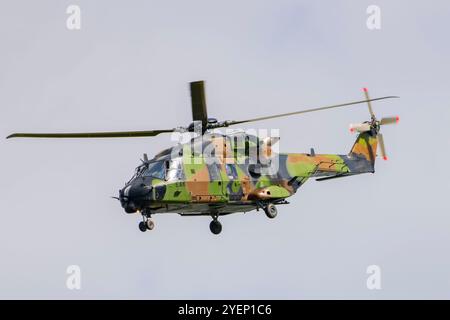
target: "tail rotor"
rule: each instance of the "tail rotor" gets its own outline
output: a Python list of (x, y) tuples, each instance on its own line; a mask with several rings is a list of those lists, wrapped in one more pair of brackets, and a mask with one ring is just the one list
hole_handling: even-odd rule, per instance
[(364, 132), (370, 132), (374, 136), (376, 136), (381, 156), (384, 160), (388, 160), (387, 156), (385, 146), (383, 135), (379, 132), (381, 126), (386, 125), (398, 124), (399, 120), (399, 116), (384, 117), (379, 120), (378, 121), (373, 111), (369, 95), (367, 88), (363, 88), (366, 100), (367, 100), (368, 108), (371, 118), (371, 120), (362, 123), (350, 124), (350, 132), (354, 133), (355, 132), (363, 133)]

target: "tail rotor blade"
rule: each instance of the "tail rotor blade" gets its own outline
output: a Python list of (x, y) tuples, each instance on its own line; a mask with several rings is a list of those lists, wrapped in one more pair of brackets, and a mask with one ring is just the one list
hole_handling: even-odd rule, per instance
[(397, 124), (399, 121), (399, 117), (397, 116), (393, 117), (386, 117), (381, 119), (380, 121), (380, 125), (384, 125)]
[(367, 101), (369, 112), (372, 118), (374, 118), (375, 117), (371, 104), (369, 95), (368, 90), (367, 88), (363, 88), (364, 93)]
[(377, 136), (378, 143), (380, 147), (380, 149), (381, 155), (384, 160), (387, 160), (387, 157), (385, 147), (383, 135), (380, 132)]
[(369, 123), (358, 123), (356, 124), (350, 124), (350, 131), (351, 133), (356, 132), (367, 132), (371, 130), (371, 127)]

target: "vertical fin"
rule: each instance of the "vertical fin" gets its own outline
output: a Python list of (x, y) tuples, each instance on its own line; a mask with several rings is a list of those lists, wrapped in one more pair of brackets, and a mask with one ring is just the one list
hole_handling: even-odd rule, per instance
[(377, 139), (377, 135), (370, 132), (364, 132), (359, 134), (349, 154), (350, 155), (354, 155), (366, 158), (373, 165), (374, 165), (377, 152), (377, 147), (378, 143)]

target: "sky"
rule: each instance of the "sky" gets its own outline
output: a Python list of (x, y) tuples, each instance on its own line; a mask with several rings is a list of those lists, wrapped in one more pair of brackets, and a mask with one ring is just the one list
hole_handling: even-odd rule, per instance
[[(190, 123), (191, 115), (188, 82), (205, 79), (209, 115), (222, 120), (237, 120), (362, 99), (361, 87), (368, 87), (372, 96), (399, 95), (400, 99), (373, 103), (377, 117), (400, 115), (400, 125), (382, 128), (389, 160), (377, 159), (376, 173), (324, 182), (308, 181), (290, 200), (290, 205), (280, 206), (277, 218), (272, 220), (257, 212), (221, 217), (223, 230), (219, 237), (209, 233), (209, 217), (182, 217), (175, 214), (156, 215), (154, 231), (142, 233), (137, 228), (140, 216), (126, 215), (114, 197), (132, 174), (144, 152), (153, 155), (172, 144), (169, 135), (130, 139), (64, 140), (0, 139), (0, 299), (56, 299), (420, 299), (450, 299), (450, 235), (449, 174), (444, 162), (450, 157), (449, 128), (450, 45), (448, 41), (450, 6), (448, 1), (274, 1), (160, 1), (2, 0), (0, 14), (0, 136), (5, 137), (13, 132), (116, 131), (172, 128)], [(359, 106), (260, 122), (244, 128), (280, 129), (282, 152), (308, 152), (311, 146), (318, 153), (348, 153), (356, 137), (348, 132), (348, 124), (368, 120), (367, 107)], [(66, 8), (77, 4), (81, 10), (81, 30), (68, 30)], [(81, 290), (67, 289), (67, 267), (75, 264), (81, 268)], [(376, 5), (381, 9), (381, 30), (367, 29), (367, 6)], [(379, 266), (381, 289), (369, 291), (367, 267)]]

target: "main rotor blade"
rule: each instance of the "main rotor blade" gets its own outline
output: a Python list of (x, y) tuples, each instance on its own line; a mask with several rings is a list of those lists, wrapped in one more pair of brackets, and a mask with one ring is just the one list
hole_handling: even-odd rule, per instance
[(29, 138), (115, 138), (138, 137), (151, 137), (163, 133), (173, 132), (174, 128), (169, 130), (159, 130), (137, 131), (109, 132), (102, 132), (80, 133), (14, 133), (8, 136), (7, 139), (12, 138), (20, 137)]
[(384, 97), (376, 98), (367, 100), (363, 100), (334, 105), (322, 107), (307, 109), (299, 111), (280, 114), (262, 117), (252, 119), (237, 121), (228, 121), (227, 124), (229, 125), (233, 125), (252, 122), (277, 118), (300, 114), (308, 113), (318, 111), (349, 106), (363, 103), (367, 103), (371, 101), (376, 101), (385, 99), (398, 98), (400, 97), (396, 96), (386, 96)]
[(206, 129), (207, 123), (207, 110), (205, 94), (204, 85), (204, 81), (197, 81), (195, 82), (191, 82), (190, 85), (191, 99), (192, 113), (193, 121), (202, 121), (202, 127)]

